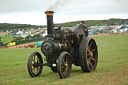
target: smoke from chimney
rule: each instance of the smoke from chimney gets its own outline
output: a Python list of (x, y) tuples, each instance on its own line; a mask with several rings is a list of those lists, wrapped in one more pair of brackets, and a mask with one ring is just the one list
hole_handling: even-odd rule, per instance
[(47, 8), (47, 11), (52, 11), (50, 10), (55, 11), (66, 5), (68, 3), (72, 1), (73, 0), (55, 0), (55, 3)]

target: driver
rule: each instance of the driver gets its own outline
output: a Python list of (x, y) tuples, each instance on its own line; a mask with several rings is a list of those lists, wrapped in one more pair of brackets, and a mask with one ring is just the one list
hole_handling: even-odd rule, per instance
[(80, 21), (80, 24), (84, 26), (85, 30), (85, 37), (89, 36), (88, 35), (88, 29), (87, 25), (84, 24), (84, 21)]

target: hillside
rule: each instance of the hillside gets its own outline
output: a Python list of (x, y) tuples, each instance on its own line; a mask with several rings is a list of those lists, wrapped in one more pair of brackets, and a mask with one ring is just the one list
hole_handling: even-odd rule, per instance
[[(106, 20), (84, 20), (85, 23), (88, 27), (93, 26), (99, 25), (100, 27), (101, 25), (106, 26), (115, 25), (128, 24), (128, 19), (110, 19)], [(65, 27), (66, 26), (67, 27), (76, 26), (77, 23), (78, 25), (80, 21), (75, 21), (71, 22), (61, 23), (61, 25)], [(56, 25), (58, 25), (57, 23)]]
[[(110, 19), (106, 20), (84, 20), (86, 25), (89, 26), (87, 27), (99, 25), (100, 26), (101, 25), (106, 26), (115, 25), (128, 24), (128, 19)], [(39, 26), (27, 24), (18, 24), (4, 23), (0, 23), (0, 31), (10, 30), (14, 30), (15, 28), (15, 30), (19, 29), (23, 29), (36, 28), (43, 27), (41, 25)], [(73, 22), (60, 23), (56, 23), (55, 26), (58, 26), (60, 24), (65, 27), (69, 27), (76, 26), (77, 23), (78, 25), (80, 21), (71, 21)]]
[(21, 29), (25, 29), (34, 28), (38, 28), (42, 26), (31, 25), (29, 24), (18, 24), (4, 23), (0, 23), (0, 31), (12, 30), (16, 29), (14, 30)]

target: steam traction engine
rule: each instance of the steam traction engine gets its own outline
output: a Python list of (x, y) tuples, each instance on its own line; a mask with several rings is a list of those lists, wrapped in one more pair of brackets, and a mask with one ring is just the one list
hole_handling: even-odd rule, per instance
[(84, 28), (82, 25), (78, 24), (75, 29), (74, 31), (62, 31), (61, 28), (55, 29), (53, 31), (53, 11), (46, 11), (45, 13), (47, 17), (47, 31), (48, 33), (47, 40), (43, 42), (41, 46), (41, 50), (44, 55), (46, 58), (46, 63), (42, 63), (45, 61), (39, 52), (33, 52), (29, 57), (27, 67), (28, 67), (28, 71), (31, 77), (35, 77), (40, 76), (41, 72), (42, 72), (43, 66), (49, 66), (53, 72), (58, 72), (60, 78), (67, 78), (70, 74), (72, 68), (72, 64), (73, 64), (77, 66), (81, 66), (82, 71), (85, 72), (90, 72), (95, 70), (97, 65), (98, 58), (98, 54), (97, 47), (95, 40), (91, 38), (87, 37), (85, 37), (85, 33)]

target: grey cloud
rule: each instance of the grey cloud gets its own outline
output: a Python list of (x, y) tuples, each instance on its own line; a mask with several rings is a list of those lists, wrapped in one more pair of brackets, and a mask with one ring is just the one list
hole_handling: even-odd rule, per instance
[(55, 0), (54, 4), (50, 5), (47, 9), (48, 10), (50, 10), (57, 11), (55, 10), (62, 9), (60, 8), (66, 5), (72, 1), (73, 0)]
[(127, 11), (128, 6), (126, 2), (128, 2), (127, 0), (121, 0), (123, 1), (115, 0), (111, 1), (113, 0), (89, 0), (91, 1), (86, 1), (82, 3), (78, 2), (80, 3), (71, 3), (70, 5), (63, 7), (59, 13), (57, 14), (63, 14), (67, 15), (65, 14), (71, 15), (69, 14), (74, 15), (107, 15), (123, 13), (126, 14), (124, 13), (128, 14), (128, 9)]
[[(41, 14), (38, 12), (43, 12), (47, 10), (49, 7), (49, 10), (52, 10), (56, 12), (55, 15), (65, 15), (74, 16), (74, 19), (77, 16), (89, 15), (94, 16), (99, 15), (97, 16), (101, 15), (105, 17), (111, 15), (116, 14), (121, 15), (119, 14), (124, 14), (126, 18), (127, 16), (128, 18), (128, 4), (127, 6), (128, 0), (67, 0), (69, 1), (65, 0), (0, 0), (0, 17), (5, 17), (11, 14), (14, 18), (18, 18), (16, 16), (24, 18), (25, 17), (33, 15), (31, 13)], [(64, 17), (66, 21), (67, 19), (68, 21), (67, 17)], [(2, 21), (1, 19), (1, 22), (5, 22), (7, 20)], [(42, 15), (40, 16), (46, 16), (44, 15), (46, 14)], [(24, 12), (28, 12), (29, 13), (24, 13)], [(34, 14), (33, 16), (30, 18), (33, 18)], [(21, 21), (24, 22), (24, 21), (25, 20)], [(44, 18), (43, 20), (45, 20)], [(13, 21), (12, 19), (11, 21)], [(58, 2), (60, 3), (57, 3)]]
[(51, 4), (50, 2), (52, 1), (50, 0), (45, 1), (47, 0), (0, 0), (0, 13), (10, 13), (14, 12), (12, 13), (17, 12), (26, 12), (35, 11), (39, 11), (46, 10), (47, 6)]
[[(58, 12), (58, 14), (65, 14), (80, 15), (85, 14), (83, 15), (88, 14), (86, 15), (93, 14), (104, 14), (121, 13), (128, 13), (128, 9), (127, 11), (128, 5), (127, 6), (128, 0), (0, 0), (0, 11), (1, 15), (3, 13), (8, 13), (25, 12), (30, 12), (34, 11), (37, 12), (41, 12), (47, 10), (52, 10)], [(59, 10), (56, 10), (57, 9)]]

